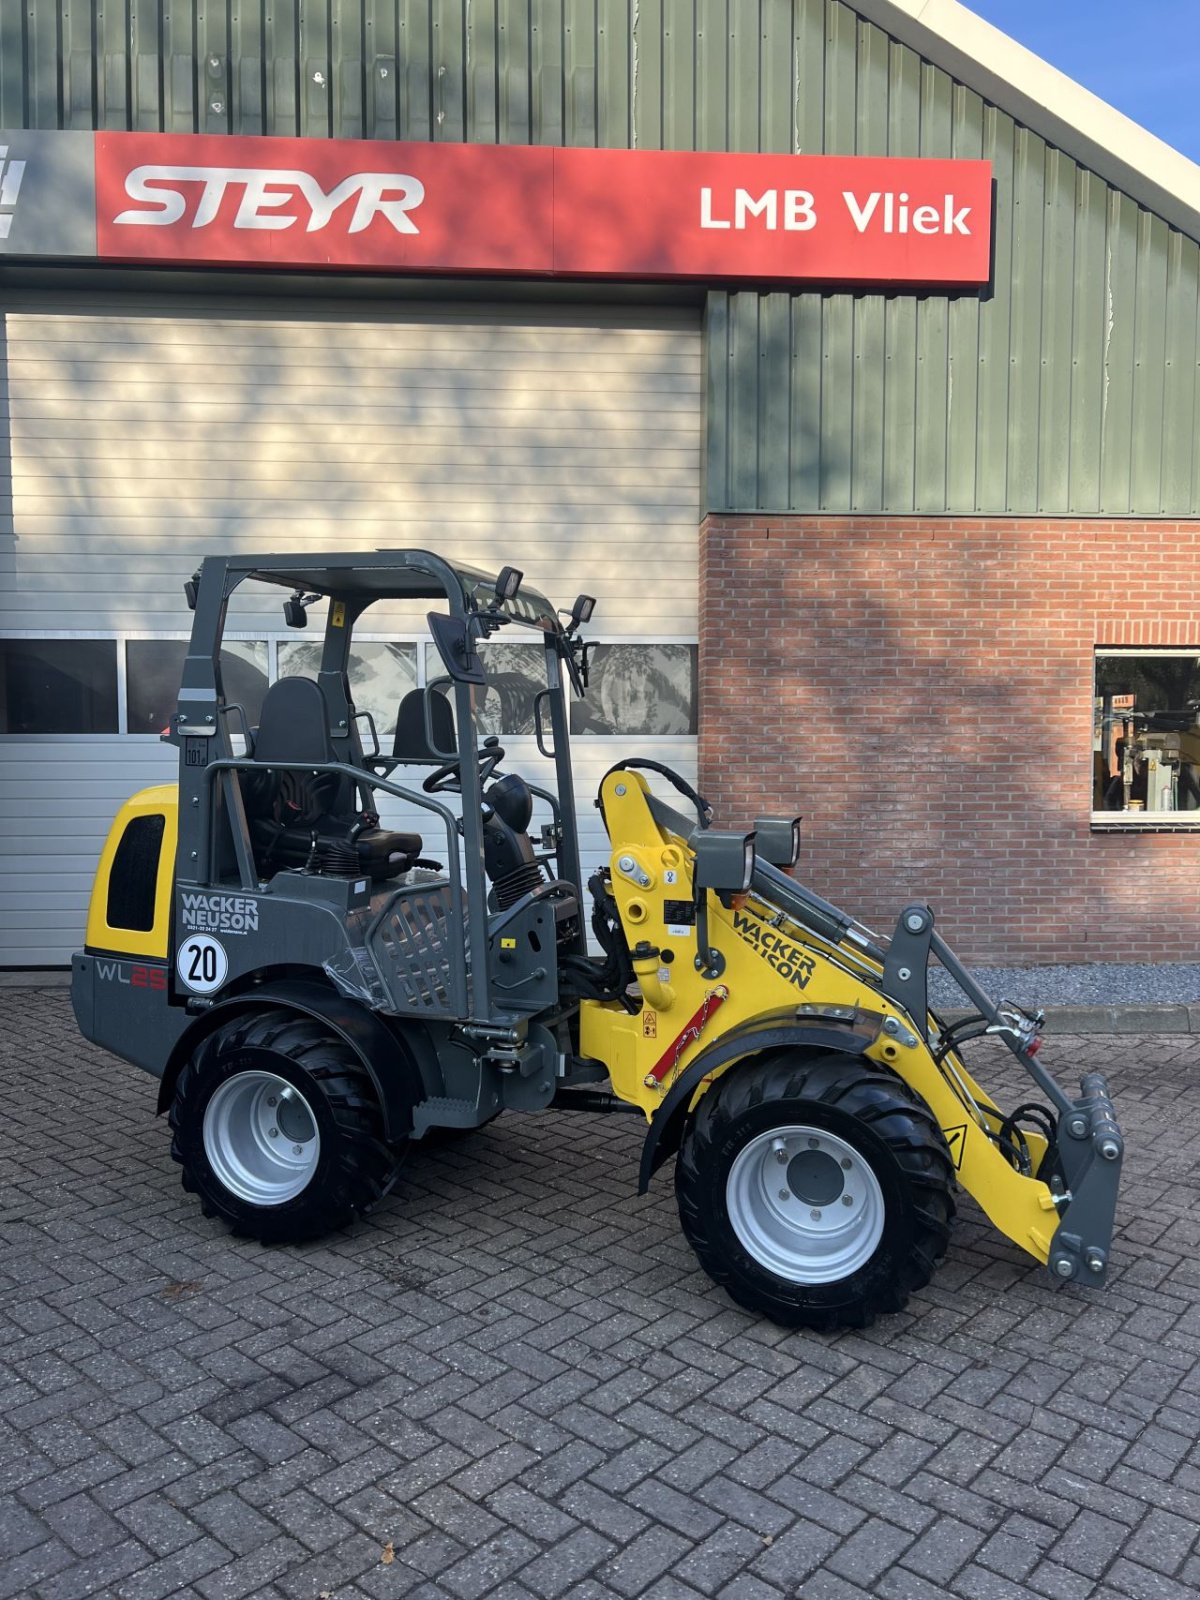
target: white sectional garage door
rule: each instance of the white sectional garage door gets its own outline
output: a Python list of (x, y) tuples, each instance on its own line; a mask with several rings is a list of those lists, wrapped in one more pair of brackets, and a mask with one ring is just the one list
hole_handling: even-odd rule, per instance
[[(159, 744), (189, 623), (181, 586), (206, 552), (423, 546), (488, 569), (510, 563), (564, 607), (582, 590), (596, 595), (597, 688), (577, 710), (575, 750), (585, 869), (607, 854), (591, 800), (600, 774), (620, 756), (657, 755), (695, 780), (695, 653), (701, 411), (699, 318), (692, 312), (617, 308), (367, 307), (282, 302), (82, 306), (35, 306), (6, 313), (1, 378), (6, 395), (12, 477), (0, 466), (0, 966), (62, 965), (81, 943), (91, 878), (109, 821), (122, 800), (145, 783), (173, 780), (173, 751)], [(276, 600), (234, 604), (227, 688), (251, 701), (269, 677), (306, 668), (305, 636), (287, 632)], [(360, 664), (366, 699), (383, 726), (397, 690), (425, 679), (425, 630), (419, 614), (397, 611), (365, 619)], [(490, 665), (505, 688), (488, 707), (517, 768), (543, 780), (528, 732), (521, 657), (507, 637)]]

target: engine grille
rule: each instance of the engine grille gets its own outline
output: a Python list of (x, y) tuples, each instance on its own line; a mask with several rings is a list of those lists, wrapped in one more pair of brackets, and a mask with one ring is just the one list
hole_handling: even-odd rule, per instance
[(460, 1017), (467, 1014), (467, 980), (469, 957), (465, 926), (456, 923), (449, 888), (445, 883), (436, 887), (401, 889), (370, 938), (372, 953), (397, 1012)]

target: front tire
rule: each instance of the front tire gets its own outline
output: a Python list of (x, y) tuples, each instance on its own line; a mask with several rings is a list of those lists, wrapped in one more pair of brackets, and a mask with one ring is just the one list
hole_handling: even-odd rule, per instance
[(782, 1325), (826, 1330), (870, 1325), (877, 1314), (901, 1311), (912, 1291), (928, 1283), (945, 1251), (954, 1210), (952, 1161), (938, 1126), (925, 1104), (895, 1075), (871, 1062), (830, 1052), (788, 1052), (732, 1069), (703, 1097), (685, 1132), (676, 1167), (676, 1189), (682, 1227), (704, 1269), (737, 1303)]
[(275, 1006), (231, 1021), (205, 1039), (180, 1074), (169, 1116), (173, 1158), (181, 1164), (183, 1188), (198, 1194), (205, 1215), (219, 1217), (236, 1233), (270, 1244), (314, 1239), (361, 1216), (381, 1196), (400, 1154), (385, 1145), (380, 1106), (370, 1077), (355, 1051), (318, 1021)]

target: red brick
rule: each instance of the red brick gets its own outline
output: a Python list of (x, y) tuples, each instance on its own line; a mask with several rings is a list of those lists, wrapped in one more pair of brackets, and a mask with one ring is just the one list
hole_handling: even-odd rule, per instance
[(770, 517), (709, 516), (701, 530), (700, 785), (727, 826), (748, 824), (759, 811), (804, 811), (806, 843), (798, 872), (816, 890), (878, 928), (887, 928), (904, 901), (918, 894), (932, 902), (942, 930), (963, 956), (980, 963), (1200, 959), (1200, 834), (1103, 835), (1090, 832), (1092, 651), (1095, 644), (1200, 645), (1200, 523), (973, 518)]

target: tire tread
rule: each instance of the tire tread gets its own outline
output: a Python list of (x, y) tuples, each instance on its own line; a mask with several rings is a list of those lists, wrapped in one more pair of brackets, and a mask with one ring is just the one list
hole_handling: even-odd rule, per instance
[[(953, 1163), (938, 1124), (927, 1106), (898, 1076), (863, 1060), (829, 1051), (803, 1056), (793, 1052), (772, 1055), (733, 1069), (705, 1094), (685, 1130), (676, 1165), (676, 1192), (682, 1228), (706, 1272), (740, 1304), (787, 1326), (806, 1326), (820, 1331), (869, 1326), (877, 1314), (902, 1311), (911, 1293), (928, 1284), (946, 1251), (955, 1212)], [(714, 1151), (722, 1137), (739, 1118), (769, 1103), (794, 1103), (779, 1120), (801, 1120), (795, 1101), (819, 1104), (861, 1122), (888, 1146), (912, 1195), (913, 1237), (893, 1279), (870, 1279), (869, 1289), (832, 1304), (812, 1304), (815, 1297), (758, 1267), (750, 1275), (738, 1265), (720, 1236), (724, 1202), (714, 1209)]]
[[(397, 1158), (384, 1142), (380, 1109), (371, 1077), (350, 1047), (313, 1019), (276, 1007), (231, 1020), (208, 1036), (181, 1071), (168, 1115), (172, 1158), (181, 1165), (183, 1189), (199, 1195), (204, 1216), (222, 1218), (236, 1234), (257, 1238), (263, 1243), (294, 1242), (314, 1238), (346, 1224), (368, 1211), (384, 1190)], [(318, 1084), (338, 1137), (318, 1206), (312, 1198), (301, 1206), (292, 1201), (281, 1207), (254, 1207), (236, 1199), (218, 1186), (204, 1157), (197, 1120), (202, 1121), (206, 1087), (226, 1056), (248, 1047), (274, 1052), (296, 1065)]]

